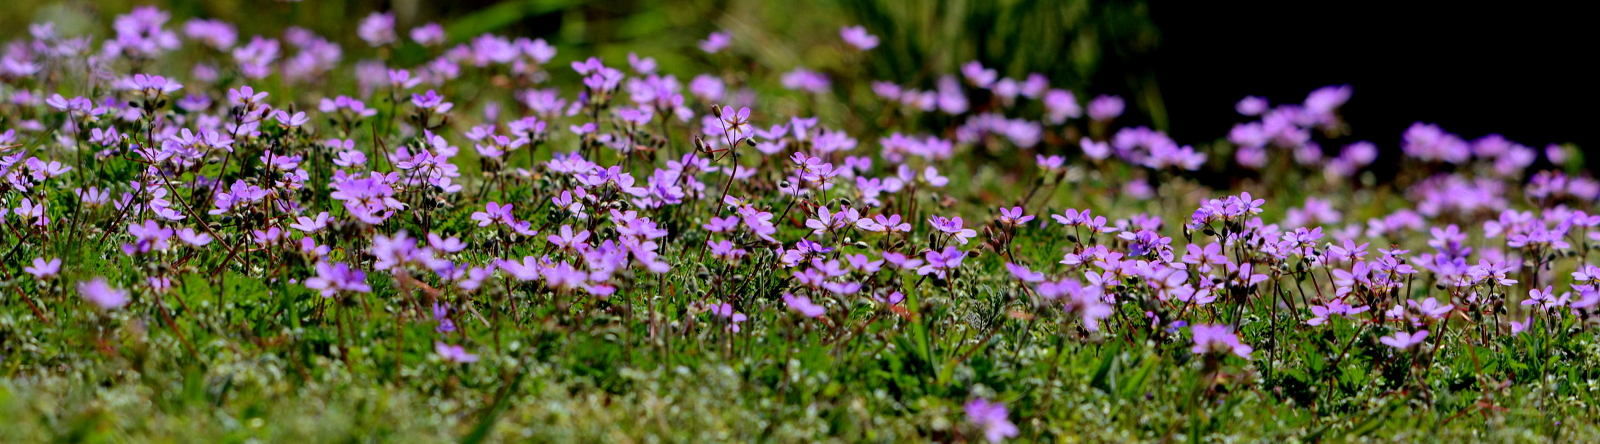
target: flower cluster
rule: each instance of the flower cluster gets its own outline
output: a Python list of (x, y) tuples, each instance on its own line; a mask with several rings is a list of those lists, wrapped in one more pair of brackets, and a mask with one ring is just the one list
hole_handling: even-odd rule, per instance
[[(904, 119), (854, 123), (801, 106), (754, 94), (750, 82), (768, 82), (809, 96), (868, 84), (835, 81), (833, 71), (792, 67), (746, 76), (698, 74), (685, 83), (636, 53), (624, 61), (589, 57), (559, 66), (548, 42), (486, 34), (455, 45), (437, 23), (401, 31), (393, 13), (372, 13), (353, 32), (371, 48), (343, 48), (302, 27), (244, 40), (228, 22), (195, 18), (169, 30), (170, 14), (145, 6), (115, 19), (111, 38), (65, 37), (44, 26), (0, 56), (0, 239), (7, 282), (20, 290), (0, 304), (44, 322), (97, 322), (123, 315), (181, 334), (191, 322), (246, 337), (283, 329), (287, 353), (349, 357), (347, 321), (388, 330), (399, 347), (426, 351), (439, 372), (457, 371), (525, 353), (501, 342), (502, 329), (544, 329), (663, 349), (689, 342), (724, 355), (750, 352), (750, 342), (806, 344), (808, 360), (858, 351), (857, 341), (877, 341), (879, 353), (916, 353), (894, 367), (961, 365), (976, 352), (1001, 360), (1036, 336), (1089, 344), (1120, 342), (1202, 362), (1214, 384), (1285, 366), (1286, 337), (1341, 337), (1335, 361), (1370, 356), (1379, 371), (1421, 371), (1442, 347), (1503, 345), (1519, 335), (1565, 338), (1600, 320), (1600, 269), (1586, 259), (1600, 237), (1600, 182), (1564, 168), (1575, 161), (1558, 145), (1538, 151), (1495, 135), (1469, 141), (1430, 124), (1416, 124), (1394, 141), (1402, 176), (1356, 195), (1352, 181), (1386, 152), (1379, 143), (1343, 140), (1338, 109), (1354, 95), (1351, 86), (1321, 87), (1296, 105), (1248, 96), (1234, 107), (1247, 118), (1216, 144), (1186, 145), (1153, 128), (1116, 126), (1128, 106), (1121, 97), (1080, 95), (1037, 73), (1013, 78), (975, 61), (921, 84), (872, 81), (867, 106)], [(990, 443), (1019, 435), (1005, 405), (977, 397), (963, 406), (970, 427)], [(1192, 178), (1199, 171), (1249, 172), (1266, 184), (1212, 190)], [(882, 41), (864, 27), (842, 28), (838, 41), (855, 56), (870, 57)], [(732, 57), (745, 46), (730, 32), (716, 32), (699, 42), (700, 56)], [(208, 55), (187, 72), (152, 63), (187, 45)], [(273, 312), (243, 323), (207, 313), (242, 301)], [(392, 59), (345, 59), (405, 46), (429, 57), (409, 66)], [(66, 71), (86, 64), (96, 73), (84, 86), (55, 83)], [(173, 311), (199, 293), (237, 300)], [(747, 359), (799, 369), (785, 345), (781, 354)], [(404, 323), (427, 324), (427, 342), (410, 345)], [(1399, 378), (1381, 383), (1420, 389), (1442, 385)], [(357, 80), (348, 89), (322, 84), (347, 72)], [(581, 84), (550, 85), (553, 72), (576, 75)], [(269, 94), (269, 84), (303, 89)]]

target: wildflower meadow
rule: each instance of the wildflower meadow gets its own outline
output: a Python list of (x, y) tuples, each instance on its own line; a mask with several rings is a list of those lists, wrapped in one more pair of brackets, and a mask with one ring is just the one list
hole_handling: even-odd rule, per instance
[[(437, 22), (400, 26), (388, 11), (354, 13), (341, 37), (294, 26), (249, 36), (234, 23), (143, 6), (106, 18), (96, 36), (70, 34), (45, 21), (12, 32), (0, 60), (0, 442), (1310, 442), (1351, 440), (1539, 442), (1600, 440), (1600, 267), (1587, 258), (1600, 244), (1599, 187), (1575, 145), (1528, 146), (1496, 135), (1470, 139), (1423, 121), (1400, 133), (1356, 139), (1339, 111), (1362, 92), (1336, 83), (1291, 99), (1248, 96), (1212, 107), (1238, 123), (1211, 140), (1177, 140), (1130, 117), (1136, 98), (1054, 85), (1046, 76), (969, 61), (957, 69), (881, 80), (856, 67), (886, 53), (878, 30), (856, 25), (822, 30), (834, 68), (766, 68), (740, 55), (760, 45), (731, 30), (709, 33), (680, 53), (574, 54), (535, 37), (455, 35)], [(657, 58), (703, 60), (697, 73), (659, 70)]]

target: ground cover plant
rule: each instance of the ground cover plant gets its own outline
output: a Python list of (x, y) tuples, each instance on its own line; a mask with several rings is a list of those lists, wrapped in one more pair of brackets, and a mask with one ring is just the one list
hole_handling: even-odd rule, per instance
[[(365, 47), (342, 47), (301, 27), (245, 38), (229, 22), (173, 18), (147, 6), (115, 18), (105, 40), (63, 34), (41, 22), (0, 51), (0, 419), (0, 441), (779, 441), (1311, 441), (1352, 439), (1537, 441), (1595, 439), (1600, 269), (1586, 258), (1600, 240), (1600, 183), (1585, 175), (1575, 146), (1528, 147), (1495, 135), (1469, 140), (1424, 122), (1386, 140), (1355, 141), (1337, 112), (1355, 91), (1335, 84), (1286, 104), (1255, 97), (1217, 106), (1241, 122), (1219, 140), (1187, 145), (1147, 127), (1119, 124), (1127, 105), (1121, 97), (1053, 88), (1042, 75), (1007, 76), (978, 62), (902, 84), (866, 78), (852, 71), (766, 70), (740, 62), (733, 33), (714, 32), (697, 45), (721, 69), (682, 77), (658, 72), (650, 54), (552, 64), (557, 50), (542, 40), (481, 35), (453, 44), (438, 24), (399, 29), (392, 14), (372, 13), (353, 27)], [(840, 58), (871, 59), (880, 40), (867, 28), (838, 29)], [(1372, 163), (1393, 150), (1398, 172), (1379, 176)], [(415, 63), (398, 62), (400, 53), (428, 54)]]

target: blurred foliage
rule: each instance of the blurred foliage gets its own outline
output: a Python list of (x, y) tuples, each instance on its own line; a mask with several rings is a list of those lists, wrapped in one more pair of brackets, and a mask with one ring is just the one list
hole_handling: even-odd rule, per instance
[[(271, 35), (291, 25), (307, 28), (343, 46), (349, 59), (367, 58), (369, 49), (351, 31), (359, 19), (374, 11), (394, 11), (402, 31), (431, 21), (444, 25), (452, 42), (465, 42), (484, 33), (545, 38), (561, 50), (557, 63), (595, 56), (619, 63), (630, 51), (657, 58), (661, 71), (687, 77), (714, 70), (728, 61), (706, 56), (695, 44), (715, 30), (732, 31), (740, 61), (769, 72), (785, 72), (799, 65), (822, 72), (855, 74), (927, 89), (939, 75), (957, 73), (961, 64), (974, 60), (1018, 80), (1033, 72), (1046, 75), (1054, 85), (1084, 92), (1092, 83), (1096, 92), (1121, 93), (1158, 128), (1166, 127), (1165, 114), (1147, 57), (1160, 41), (1144, 2), (1076, 0), (821, 0), (799, 4), (781, 1), (679, 0), (585, 1), (581, 0), (333, 1), (284, 2), (269, 0), (13, 0), (0, 10), (0, 41), (24, 35), (28, 24), (52, 20), (65, 34), (109, 35), (110, 18), (147, 3), (172, 12), (174, 29), (189, 17), (212, 17), (236, 23), (242, 40), (256, 34)], [(852, 61), (840, 47), (839, 28), (860, 23), (883, 41), (872, 57)]]

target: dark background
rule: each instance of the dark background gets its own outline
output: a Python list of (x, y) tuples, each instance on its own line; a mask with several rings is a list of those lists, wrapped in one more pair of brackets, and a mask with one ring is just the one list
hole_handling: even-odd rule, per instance
[(1352, 128), (1352, 139), (1376, 142), (1390, 159), (1398, 155), (1401, 133), (1415, 121), (1435, 123), (1470, 140), (1492, 132), (1541, 150), (1546, 144), (1573, 142), (1585, 148), (1585, 158), (1600, 159), (1593, 121), (1597, 97), (1591, 70), (1580, 68), (1595, 60), (1592, 12), (1582, 12), (1578, 3), (1500, 2), (1484, 8), (1473, 2), (1427, 7), (1395, 8), (1403, 2), (1217, 2), (1152, 1), (1151, 16), (1161, 33), (1161, 42), (1151, 59), (1170, 116), (1170, 131), (1177, 140), (1192, 142), (1214, 139), (1245, 118), (1224, 111), (1245, 94), (1263, 96), (1275, 103), (1300, 102), (1311, 89), (1330, 84), (1351, 84), (1355, 94), (1342, 113)]

